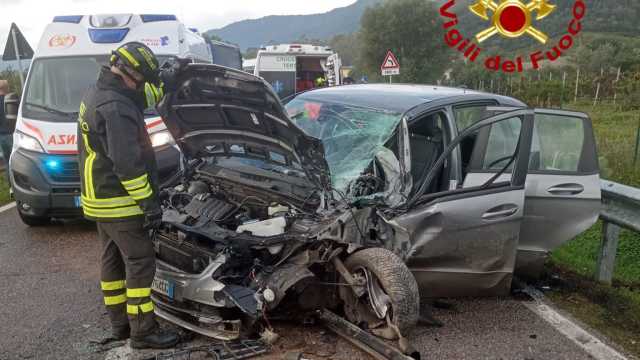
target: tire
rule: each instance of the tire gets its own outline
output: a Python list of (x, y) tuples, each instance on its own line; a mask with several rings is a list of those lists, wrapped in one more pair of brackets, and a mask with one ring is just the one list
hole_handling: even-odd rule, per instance
[(40, 227), (50, 225), (51, 221), (51, 217), (43, 217), (26, 215), (18, 209), (18, 213), (21, 220), (24, 224), (29, 226), (32, 227)]
[[(418, 286), (414, 276), (403, 261), (391, 251), (381, 248), (370, 248), (355, 253), (346, 259), (345, 266), (352, 273), (359, 268), (365, 268), (376, 277), (385, 293), (391, 298), (391, 317), (392, 321), (400, 330), (404, 334), (416, 325), (419, 319), (420, 307), (420, 299)], [(356, 297), (351, 295), (352, 300)], [(349, 293), (353, 294), (350, 290)]]

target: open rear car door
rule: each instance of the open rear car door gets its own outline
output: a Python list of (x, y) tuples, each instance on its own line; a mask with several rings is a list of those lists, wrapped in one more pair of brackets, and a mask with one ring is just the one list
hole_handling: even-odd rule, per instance
[[(591, 121), (585, 113), (558, 110), (536, 109), (535, 114), (530, 157), (528, 168), (524, 217), (521, 228), (516, 267), (516, 274), (536, 279), (541, 273), (545, 262), (551, 251), (591, 227), (598, 219), (601, 203), (599, 168), (595, 140)], [(465, 180), (464, 187), (473, 187), (484, 182), (498, 171), (500, 158), (507, 154), (509, 148), (515, 145), (508, 142), (508, 129), (502, 133), (487, 135), (484, 142), (489, 148), (488, 153), (499, 162), (487, 168), (476, 159), (472, 160), (470, 173)], [(506, 174), (501, 178), (508, 179)]]

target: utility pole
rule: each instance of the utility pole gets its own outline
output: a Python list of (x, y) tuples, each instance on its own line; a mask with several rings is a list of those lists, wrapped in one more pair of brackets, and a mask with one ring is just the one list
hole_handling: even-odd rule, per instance
[(579, 86), (580, 70), (581, 69), (577, 68), (576, 85), (575, 89), (574, 102), (575, 103), (577, 102)]
[(564, 99), (564, 95), (566, 83), (567, 73), (565, 72), (563, 72), (562, 83), (561, 91), (560, 106), (561, 110), (563, 107)]

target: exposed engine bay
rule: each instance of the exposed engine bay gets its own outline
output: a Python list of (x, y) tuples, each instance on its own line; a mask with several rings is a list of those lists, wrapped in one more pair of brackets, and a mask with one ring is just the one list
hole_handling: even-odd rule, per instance
[[(295, 309), (305, 311), (326, 308), (339, 308), (347, 300), (355, 302), (344, 307), (352, 320), (372, 321), (379, 326), (386, 324), (386, 319), (390, 314), (391, 301), (368, 270), (361, 269), (361, 275), (353, 275), (341, 261), (354, 251), (380, 242), (376, 235), (381, 228), (392, 231), (382, 222), (369, 221), (376, 216), (372, 209), (362, 209), (356, 213), (338, 209), (318, 211), (322, 202), (321, 194), (314, 192), (301, 202), (288, 201), (284, 198), (237, 182), (232, 184), (220, 175), (226, 174), (214, 158), (191, 163), (191, 175), (172, 187), (166, 187), (161, 196), (164, 210), (163, 225), (154, 238), (159, 266), (154, 287), (154, 297), (159, 315), (201, 334), (228, 340), (240, 337), (243, 331), (259, 331), (265, 326), (267, 314), (285, 301), (287, 310)], [(372, 314), (362, 309), (368, 288), (380, 294), (378, 319), (365, 319)], [(345, 276), (350, 278), (355, 294), (339, 285), (344, 283)], [(359, 225), (353, 220), (354, 215), (360, 219)], [(362, 237), (361, 232), (369, 236)]]

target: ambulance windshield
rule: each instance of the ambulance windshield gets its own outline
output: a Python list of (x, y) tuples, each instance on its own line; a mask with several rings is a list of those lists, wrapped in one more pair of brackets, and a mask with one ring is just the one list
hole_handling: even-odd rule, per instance
[(107, 56), (85, 56), (81, 57), (65, 57), (36, 59), (32, 65), (28, 82), (26, 86), (26, 94), (23, 106), (23, 116), (37, 120), (58, 121), (76, 121), (75, 115), (78, 111), (81, 100), (87, 89), (95, 83), (101, 66), (107, 63)]
[[(34, 60), (26, 86), (26, 95), (23, 105), (23, 116), (36, 120), (53, 121), (58, 122), (77, 121), (76, 117), (80, 103), (87, 89), (96, 83), (101, 66), (108, 64), (108, 58), (105, 54), (97, 56), (60, 57), (52, 58), (42, 58)], [(158, 56), (160, 62), (165, 62), (168, 56)], [(154, 115), (156, 111), (145, 111), (146, 116)]]

